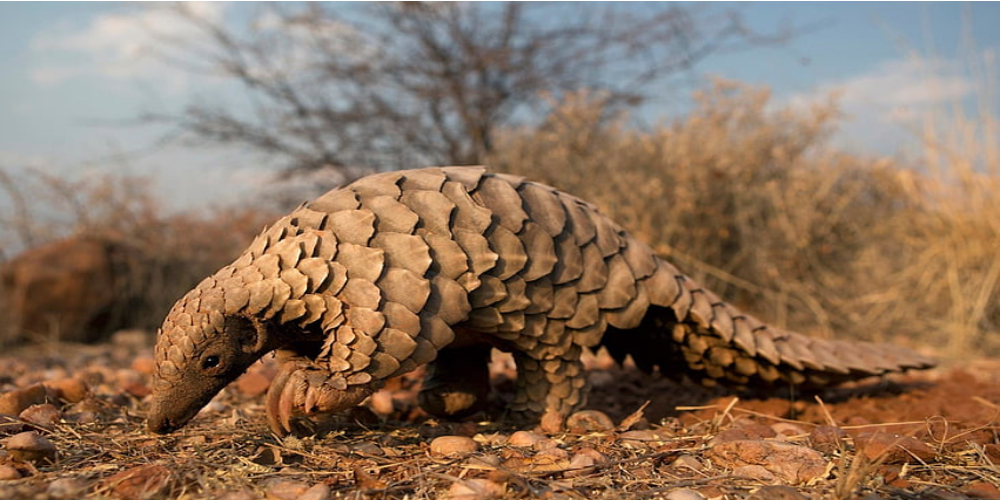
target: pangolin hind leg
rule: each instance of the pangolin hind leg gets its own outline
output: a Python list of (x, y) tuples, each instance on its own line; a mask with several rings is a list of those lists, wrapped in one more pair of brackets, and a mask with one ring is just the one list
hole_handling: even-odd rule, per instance
[(567, 351), (560, 355), (540, 356), (536, 354), (517, 351), (513, 353), (517, 369), (516, 391), (512, 409), (516, 421), (540, 421), (542, 430), (546, 432), (560, 432), (568, 415), (585, 404), (588, 387), (585, 370), (581, 360), (582, 348), (573, 344)]
[(428, 364), (422, 390), (418, 396), (420, 406), (428, 413), (437, 417), (449, 419), (458, 419), (472, 415), (485, 409), (490, 391), (489, 365), (492, 346), (488, 344), (479, 344), (471, 346), (452, 348), (447, 347), (439, 351), (435, 360)]

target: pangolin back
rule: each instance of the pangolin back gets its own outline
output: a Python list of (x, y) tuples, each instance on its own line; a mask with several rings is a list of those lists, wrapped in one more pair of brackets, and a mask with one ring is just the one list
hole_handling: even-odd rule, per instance
[[(304, 205), (266, 229), (235, 262), (219, 271), (178, 303), (163, 325), (166, 337), (175, 322), (192, 322), (195, 315), (220, 323), (223, 316), (244, 315), (278, 324), (312, 346), (308, 356), (330, 370), (333, 387), (345, 387), (387, 379), (432, 361), (444, 349), (482, 341), (515, 353), (519, 371), (517, 409), (540, 412), (559, 407), (563, 413), (582, 404), (585, 378), (577, 363), (582, 349), (604, 346), (619, 360), (630, 354), (640, 368), (690, 376), (707, 384), (764, 385), (780, 381), (803, 385), (821, 385), (883, 373), (933, 366), (930, 360), (909, 350), (877, 344), (816, 339), (770, 327), (705, 290), (585, 201), (547, 186), (476, 167), (443, 167), (376, 174), (332, 191)], [(168, 347), (182, 340), (161, 340), (160, 357), (169, 362)]]

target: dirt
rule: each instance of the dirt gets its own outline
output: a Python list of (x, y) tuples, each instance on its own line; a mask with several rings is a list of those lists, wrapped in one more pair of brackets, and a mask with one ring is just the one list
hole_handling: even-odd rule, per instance
[(232, 499), (415, 498), (682, 498), (699, 499), (786, 498), (905, 499), (1000, 498), (1000, 361), (984, 360), (922, 372), (860, 382), (814, 394), (798, 394), (784, 386), (764, 395), (737, 394), (680, 383), (616, 366), (604, 355), (589, 360), (592, 389), (587, 412), (575, 416), (565, 433), (549, 436), (503, 423), (503, 402), (511, 396), (513, 368), (509, 358), (498, 357), (491, 368), (497, 395), (491, 416), (459, 423), (435, 421), (416, 407), (419, 373), (394, 380), (363, 408), (341, 415), (304, 422), (316, 434), (278, 439), (265, 426), (261, 396), (274, 372), (273, 360), (253, 366), (248, 375), (225, 390), (188, 427), (166, 437), (148, 433), (143, 426), (152, 368), (149, 333), (121, 332), (108, 344), (93, 346), (55, 344), (25, 348), (0, 355), (0, 408), (20, 415), (0, 416), (0, 498), (228, 498)]

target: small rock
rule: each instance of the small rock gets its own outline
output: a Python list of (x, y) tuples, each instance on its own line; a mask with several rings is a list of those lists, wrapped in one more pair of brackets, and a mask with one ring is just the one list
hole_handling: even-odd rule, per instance
[(508, 445), (516, 447), (534, 447), (536, 443), (544, 439), (544, 437), (536, 433), (522, 430), (523, 431), (517, 431), (510, 435), (507, 441)]
[(741, 431), (750, 439), (764, 439), (776, 437), (778, 433), (770, 426), (754, 421), (739, 421), (741, 422), (738, 428)]
[(595, 449), (591, 448), (582, 448), (576, 451), (576, 455), (584, 455), (588, 456), (592, 458), (596, 464), (601, 465), (607, 463), (607, 458), (600, 452)]
[(994, 464), (1000, 463), (1000, 443), (996, 444), (988, 444), (984, 445), (984, 452), (986, 457)]
[(85, 497), (85, 490), (89, 487), (89, 483), (83, 479), (66, 477), (53, 480), (48, 486), (46, 490), (49, 495), (56, 498), (75, 499)]
[(742, 477), (755, 479), (761, 482), (771, 483), (776, 481), (776, 476), (766, 468), (764, 466), (753, 464), (734, 467), (733, 470), (732, 475), (736, 477)]
[(511, 457), (503, 463), (503, 467), (514, 471), (535, 473), (552, 472), (559, 472), (570, 468), (570, 461), (568, 452), (558, 448), (551, 448), (539, 452), (533, 456), (523, 457)]
[(318, 483), (309, 488), (299, 496), (296, 500), (331, 500), (331, 490), (325, 483)]
[(22, 389), (17, 389), (0, 395), (0, 414), (18, 415), (28, 407), (32, 405), (46, 403), (47, 397), (47, 391), (44, 385), (39, 383), (31, 385)]
[(30, 406), (20, 413), (19, 418), (27, 422), (43, 427), (50, 427), (60, 421), (62, 417), (61, 413), (54, 405), (46, 403), (47, 404), (34, 405)]
[(666, 500), (706, 500), (704, 496), (700, 493), (696, 491), (687, 488), (670, 491), (666, 496)]
[(281, 479), (269, 483), (265, 490), (265, 495), (268, 500), (295, 500), (305, 493), (309, 489), (309, 485), (301, 481), (289, 480), (279, 480)]
[(430, 446), (430, 452), (432, 456), (439, 457), (453, 457), (466, 455), (474, 452), (478, 449), (478, 445), (472, 438), (461, 436), (441, 436), (431, 441)]
[(1000, 499), (1000, 488), (993, 484), (985, 481), (978, 481), (967, 486), (960, 491), (965, 494), (973, 498), (984, 499)]
[(259, 497), (255, 494), (248, 490), (242, 489), (235, 491), (230, 491), (222, 494), (217, 500), (258, 500)]
[(782, 485), (770, 485), (759, 488), (745, 500), (808, 500), (808, 498), (794, 488)]
[(78, 378), (65, 378), (43, 383), (47, 388), (54, 393), (57, 399), (72, 404), (84, 400), (90, 393), (90, 389), (86, 382)]
[(7, 439), (5, 447), (8, 451), (10, 457), (16, 461), (24, 462), (28, 462), (36, 464), (43, 463), (55, 463), (57, 452), (55, 445), (45, 438), (34, 431), (29, 431), (17, 434)]
[(700, 471), (704, 470), (704, 464), (694, 456), (684, 454), (677, 457), (670, 465), (675, 468), (687, 468), (696, 471)]
[(730, 428), (716, 434), (710, 441), (711, 445), (716, 445), (728, 442), (737, 441), (741, 441), (750, 439), (749, 435), (741, 429), (737, 428)]
[(121, 384), (121, 387), (124, 392), (136, 398), (140, 399), (144, 398), (152, 393), (151, 387), (142, 382), (129, 381)]
[(563, 475), (568, 478), (578, 477), (593, 472), (593, 468), (597, 463), (595, 459), (588, 454), (578, 453), (571, 458), (567, 467), (568, 470)]
[(446, 498), (453, 500), (488, 500), (500, 498), (505, 494), (505, 487), (501, 484), (485, 479), (468, 479), (464, 480), (456, 481), (448, 490)]
[[(706, 455), (721, 465), (735, 470), (744, 466), (760, 466), (787, 484), (801, 484), (822, 476), (826, 471), (827, 462), (818, 451), (806, 447), (773, 440), (741, 440), (712, 445)], [(753, 472), (742, 471), (748, 474)]]
[(173, 477), (172, 471), (165, 466), (158, 464), (149, 464), (131, 468), (116, 474), (104, 480), (103, 485), (113, 491), (115, 495), (126, 500), (138, 500), (164, 496), (168, 493)]
[(12, 435), (31, 430), (32, 428), (23, 422), (15, 415), (10, 415), (0, 414), (0, 435)]
[(156, 365), (155, 360), (149, 356), (139, 356), (132, 361), (131, 369), (148, 376), (155, 373)]
[(393, 392), (386, 390), (380, 390), (371, 396), (370, 403), (372, 410), (377, 414), (384, 416), (392, 414), (395, 408), (393, 400)]
[(582, 434), (594, 432), (606, 432), (614, 429), (615, 425), (609, 416), (603, 412), (595, 410), (584, 410), (571, 414), (566, 421), (566, 426), (571, 433)]
[(810, 435), (810, 433), (800, 426), (789, 422), (778, 422), (771, 425), (770, 428), (775, 432), (777, 437), (783, 437), (787, 438)]
[(115, 345), (137, 348), (144, 348), (150, 345), (153, 335), (151, 331), (140, 329), (122, 329), (113, 333), (109, 341)]
[(375, 442), (366, 441), (350, 445), (349, 450), (358, 454), (373, 457), (380, 457), (385, 455), (385, 450)]
[(826, 425), (820, 425), (813, 429), (809, 436), (809, 439), (813, 448), (821, 452), (829, 454), (841, 449), (843, 449), (847, 433), (842, 429), (838, 427)]
[(632, 430), (619, 434), (619, 438), (623, 445), (634, 448), (648, 448), (657, 443), (664, 441), (664, 438), (659, 434), (651, 430)]
[(881, 432), (863, 433), (855, 437), (855, 448), (871, 461), (881, 460), (885, 464), (921, 463), (931, 460), (936, 456), (936, 452), (929, 446), (916, 438)]
[(379, 490), (384, 489), (387, 487), (386, 483), (379, 479), (377, 476), (370, 473), (360, 466), (356, 466), (353, 471), (355, 483), (357, 487), (363, 490)]
[(261, 372), (258, 371), (254, 372), (249, 372), (241, 376), (237, 380), (237, 389), (243, 394), (249, 397), (256, 397), (265, 393), (270, 385), (271, 380)]
[(0, 465), (0, 481), (9, 480), (13, 480), (20, 479), (22, 476), (19, 470), (12, 466), (8, 465)]

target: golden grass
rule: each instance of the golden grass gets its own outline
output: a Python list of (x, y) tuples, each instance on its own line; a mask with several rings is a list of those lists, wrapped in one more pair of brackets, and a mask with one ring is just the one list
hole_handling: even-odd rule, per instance
[(1000, 353), (1000, 300), (1000, 202), (995, 195), (1000, 184), (995, 121), (982, 122), (975, 131), (970, 121), (952, 129), (968, 133), (943, 138), (928, 129), (926, 158), (915, 164), (835, 151), (827, 140), (839, 117), (835, 103), (820, 103), (809, 109), (771, 109), (769, 92), (720, 81), (712, 89), (696, 94), (697, 108), (687, 117), (643, 131), (626, 126), (627, 116), (609, 116), (599, 96), (582, 93), (566, 99), (540, 127), (508, 131), (490, 163), (503, 170), (539, 179), (599, 204), (603, 210), (720, 295), (778, 325), (820, 335), (847, 336), (943, 349), (948, 357)]

